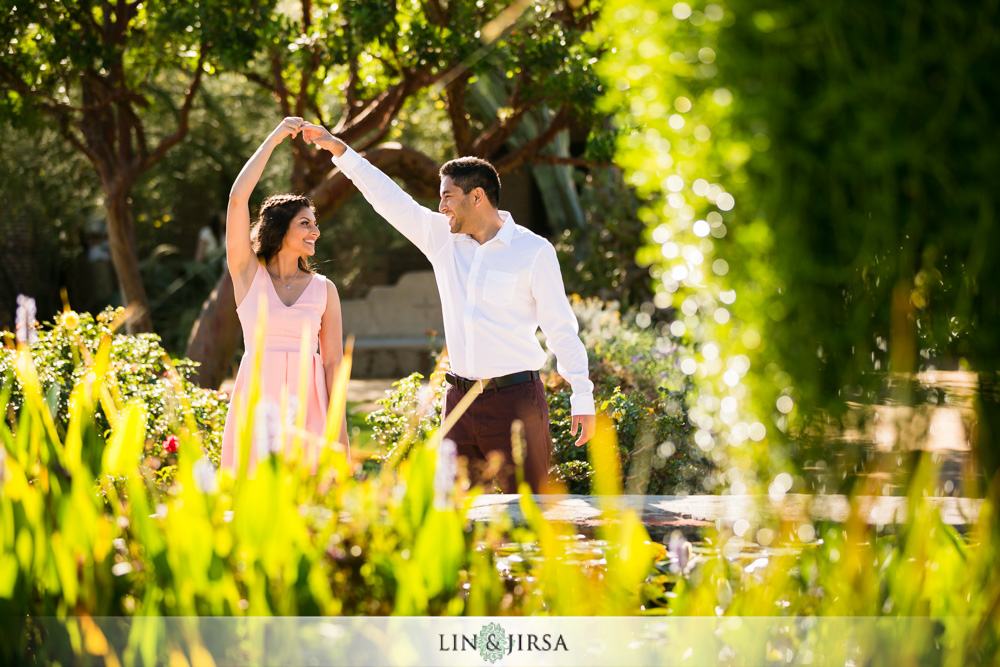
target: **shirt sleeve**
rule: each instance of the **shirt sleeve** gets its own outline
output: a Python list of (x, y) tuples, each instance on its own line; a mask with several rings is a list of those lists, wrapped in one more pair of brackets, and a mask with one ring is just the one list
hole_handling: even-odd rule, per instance
[(416, 246), (430, 259), (445, 242), (450, 233), (447, 217), (420, 205), (391, 179), (348, 146), (343, 155), (332, 159), (333, 163), (351, 180), (377, 212)]
[(536, 257), (531, 277), (531, 288), (536, 304), (539, 325), (546, 337), (546, 345), (555, 354), (557, 371), (572, 387), (571, 406), (573, 415), (596, 415), (593, 391), (593, 382), (589, 379), (588, 358), (586, 350), (579, 336), (579, 324), (567, 298), (555, 250), (551, 244), (547, 243)]

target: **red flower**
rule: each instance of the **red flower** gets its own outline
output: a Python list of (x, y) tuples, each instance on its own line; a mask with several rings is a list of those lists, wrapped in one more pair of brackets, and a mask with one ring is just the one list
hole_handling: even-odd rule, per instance
[(164, 443), (163, 448), (166, 452), (170, 453), (174, 453), (178, 450), (179, 442), (178, 436), (174, 435), (169, 435), (166, 439)]

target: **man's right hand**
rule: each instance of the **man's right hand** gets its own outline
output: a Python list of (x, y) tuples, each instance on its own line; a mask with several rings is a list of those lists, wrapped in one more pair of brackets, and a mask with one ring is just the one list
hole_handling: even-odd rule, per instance
[(332, 135), (326, 128), (309, 123), (302, 123), (301, 131), (305, 140), (319, 147), (329, 151), (338, 157), (342, 156), (346, 149), (346, 144)]

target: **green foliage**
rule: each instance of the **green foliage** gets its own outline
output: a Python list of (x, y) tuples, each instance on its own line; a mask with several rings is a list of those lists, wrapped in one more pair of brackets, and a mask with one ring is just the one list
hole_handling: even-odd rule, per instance
[[(38, 340), (30, 346), (31, 359), (56, 430), (62, 437), (69, 433), (72, 410), (71, 401), (73, 390), (90, 371), (104, 344), (108, 345), (106, 386), (117, 402), (141, 405), (146, 439), (142, 450), (145, 455), (157, 458), (156, 468), (163, 466), (159, 475), (169, 480), (173, 470), (167, 470), (177, 456), (163, 449), (169, 435), (180, 435), (184, 417), (190, 417), (201, 434), (206, 457), (217, 465), (219, 459), (222, 433), (229, 401), (224, 394), (200, 388), (189, 380), (198, 365), (186, 359), (171, 359), (160, 345), (159, 337), (154, 334), (130, 336), (115, 332), (122, 309), (109, 309), (94, 317), (87, 313), (65, 312), (53, 323), (39, 332)], [(0, 375), (11, 392), (9, 398), (8, 428), (14, 429), (25, 401), (24, 386), (19, 376), (14, 373), (17, 351), (0, 347)], [(95, 408), (92, 424), (96, 440), (106, 441), (111, 429), (111, 421), (105, 411), (109, 403), (102, 400)], [(91, 456), (100, 456), (99, 448), (86, 453)]]
[[(503, 614), (620, 615), (633, 613), (760, 617), (789, 615), (925, 617), (942, 632), (878, 644), (861, 642), (851, 657), (942, 657), (945, 664), (992, 664), (1000, 651), (996, 626), (989, 618), (1000, 588), (992, 504), (984, 503), (967, 539), (945, 524), (927, 496), (933, 471), (927, 456), (908, 490), (909, 518), (894, 532), (868, 526), (869, 508), (856, 499), (845, 523), (770, 522), (762, 516), (741, 531), (742, 539), (725, 530), (712, 534), (693, 556), (681, 540), (668, 551), (652, 543), (635, 513), (625, 512), (597, 530), (597, 543), (581, 544), (567, 528), (546, 521), (528, 493), (520, 499), (526, 528), (468, 523), (461, 482), (437, 474), (445, 461), (432, 433), (427, 443), (416, 443), (399, 466), (358, 481), (339, 450), (323, 447), (316, 475), (298, 451), (262, 458), (252, 476), (218, 474), (206, 460), (189, 415), (180, 415), (176, 484), (162, 490), (138, 456), (146, 443), (148, 421), (142, 401), (121, 402), (110, 391), (118, 381), (109, 363), (115, 343), (107, 335), (90, 361), (83, 356), (68, 369), (75, 377), (65, 434), (59, 432), (28, 349), (9, 352), (22, 399), (11, 424), (0, 421), (0, 604), (0, 654), (5, 662), (69, 660), (57, 642), (47, 643), (41, 635), (41, 618), (124, 616), (405, 614), (494, 615)], [(150, 623), (136, 621), (126, 628), (122, 654), (105, 657), (114, 664), (152, 663), (177, 648)], [(614, 430), (603, 426), (590, 445), (596, 488), (609, 495), (622, 492)], [(753, 645), (760, 651), (821, 639), (845, 650), (842, 637), (813, 637), (827, 625), (799, 623), (790, 632)], [(98, 431), (98, 400), (113, 423), (107, 438)], [(13, 382), (5, 382), (0, 392), (0, 409), (7, 413)], [(182, 645), (205, 648), (209, 640), (192, 631)], [(246, 649), (234, 643), (224, 649), (228, 659), (237, 661)], [(744, 540), (754, 537), (767, 548), (754, 549)], [(68, 643), (82, 656), (85, 645)], [(92, 628), (84, 644), (94, 648)], [(344, 381), (333, 393), (343, 399)], [(96, 478), (104, 497), (93, 492)]]
[[(739, 401), (735, 420), (712, 408), (712, 436), (734, 456), (755, 421), (762, 425), (749, 447), (759, 466), (744, 483), (769, 478), (786, 464), (777, 446), (820, 409), (837, 419), (846, 409), (845, 400), (877, 403), (883, 373), (958, 367), (964, 357), (972, 369), (993, 372), (1000, 364), (996, 337), (987, 334), (1000, 319), (1000, 307), (987, 286), (995, 283), (997, 266), (982, 249), (990, 246), (994, 174), (1000, 166), (996, 153), (978, 138), (996, 134), (996, 119), (986, 111), (1000, 92), (988, 63), (997, 57), (995, 4), (957, 7), (941, 1), (915, 9), (905, 4), (738, 1), (706, 4), (609, 3), (595, 34), (616, 52), (600, 64), (608, 92), (605, 109), (618, 110), (622, 128), (617, 159), (649, 205), (643, 213), (650, 243), (639, 256), (658, 280), (658, 306), (673, 310), (700, 349), (709, 346), (725, 360), (745, 355), (753, 372), (741, 380), (738, 397), (721, 380), (726, 364), (714, 371), (709, 358), (695, 356), (698, 391), (719, 406), (727, 393)], [(996, 468), (996, 401), (984, 401), (981, 457), (990, 477)], [(802, 406), (789, 414), (775, 406), (786, 395)], [(892, 400), (912, 402), (905, 387)]]
[(787, 374), (766, 355), (773, 351), (764, 322), (784, 307), (776, 292), (784, 287), (773, 278), (773, 265), (763, 260), (773, 241), (767, 226), (754, 219), (745, 166), (749, 158), (768, 149), (767, 125), (755, 124), (754, 141), (732, 126), (731, 118), (740, 103), (739, 90), (727, 88), (719, 79), (719, 68), (727, 55), (719, 45), (720, 36), (734, 20), (728, 5), (696, 3), (669, 6), (654, 2), (610, 2), (595, 29), (595, 37), (616, 53), (598, 65), (606, 84), (603, 108), (615, 114), (620, 128), (616, 160), (643, 203), (638, 216), (645, 223), (644, 245), (637, 257), (638, 265), (650, 267), (655, 293), (652, 301), (675, 334), (690, 342), (681, 363), (698, 399), (689, 412), (695, 439), (703, 443), (729, 481), (750, 488), (785, 468), (782, 450), (774, 446), (789, 423), (774, 407), (780, 393), (791, 393), (790, 381), (777, 381)]
[(372, 438), (381, 450), (381, 460), (399, 460), (404, 457), (413, 443), (426, 440), (430, 433), (439, 427), (444, 394), (443, 387), (436, 392), (427, 387), (422, 387), (421, 382), (425, 377), (419, 373), (414, 373), (392, 384), (393, 388), (386, 397), (378, 400), (379, 409), (368, 414), (365, 418), (365, 423), (372, 428)]
[[(208, 8), (198, 1), (135, 3), (116, 7), (107, 2), (20, 3), (0, 19), (0, 40), (8, 45), (2, 68), (16, 98), (8, 97), (8, 104), (0, 109), (18, 118), (30, 112), (50, 111), (58, 107), (65, 112), (82, 111), (79, 102), (90, 99), (79, 75), (91, 71), (107, 84), (140, 91), (158, 72), (175, 67), (192, 67), (198, 60), (202, 45), (212, 44), (208, 62), (224, 66), (245, 62), (253, 55), (259, 26), (258, 12), (268, 10), (270, 3), (237, 1), (224, 4), (215, 3)], [(23, 100), (25, 104), (14, 104), (12, 99)], [(145, 102), (157, 99), (152, 94)], [(63, 39), (70, 33), (75, 39)]]
[(652, 298), (651, 282), (647, 268), (637, 265), (634, 259), (643, 242), (642, 234), (646, 226), (638, 216), (640, 201), (625, 183), (620, 170), (615, 167), (598, 167), (590, 170), (578, 183), (581, 207), (584, 212), (585, 226), (565, 229), (555, 243), (563, 273), (564, 283), (568, 292), (596, 296), (605, 301), (618, 301), (624, 310), (637, 309)]
[[(356, 110), (345, 109), (345, 102), (367, 103), (398, 84), (406, 97), (419, 92), (420, 105), (431, 103), (444, 110), (443, 87), (455, 77), (475, 79), (497, 73), (516, 88), (517, 117), (543, 105), (565, 105), (571, 116), (588, 127), (595, 119), (595, 103), (601, 87), (592, 63), (601, 53), (582, 39), (591, 24), (583, 12), (546, 0), (527, 6), (522, 16), (501, 15), (510, 4), (501, 0), (464, 0), (449, 3), (446, 8), (435, 2), (394, 3), (388, 2), (341, 3), (326, 0), (310, 3), (311, 13), (307, 18), (287, 6), (277, 5), (262, 24), (265, 35), (263, 53), (242, 68), (249, 78), (275, 89), (284, 113), (297, 108), (333, 126), (342, 114), (345, 128), (353, 133)], [(384, 137), (397, 140), (414, 119), (406, 113), (386, 127), (362, 123), (352, 138), (358, 140), (374, 131), (375, 139), (365, 138), (365, 147)], [(477, 114), (470, 106), (468, 122), (477, 134), (498, 119)], [(282, 82), (274, 81), (274, 62), (280, 63)], [(533, 76), (538, 71), (550, 72), (553, 76)], [(487, 153), (495, 153), (501, 145), (493, 145)]]
[[(645, 319), (646, 327), (624, 322), (615, 308), (596, 299), (580, 300), (574, 296), (572, 303), (581, 325), (581, 337), (588, 351), (591, 380), (595, 383), (595, 400), (599, 413), (608, 415), (614, 422), (623, 474), (622, 484), (628, 493), (646, 493), (652, 495), (685, 495), (710, 490), (714, 463), (693, 441), (688, 412), (691, 384), (677, 366), (685, 348), (668, 334), (660, 334)], [(571, 493), (591, 494), (593, 469), (587, 459), (586, 447), (576, 447), (571, 432), (570, 387), (553, 372), (547, 379), (551, 431), (553, 439), (553, 477), (563, 482)]]
[[(262, 456), (252, 474), (217, 473), (205, 457), (190, 414), (175, 414), (171, 429), (180, 433), (175, 484), (163, 490), (139, 456), (148, 439), (150, 423), (141, 397), (126, 402), (113, 395), (118, 375), (109, 361), (121, 343), (105, 335), (94, 357), (76, 359), (64, 369), (75, 377), (65, 429), (56, 426), (28, 349), (10, 351), (21, 398), (14, 415), (15, 426), (0, 421), (0, 614), (11, 621), (0, 626), (0, 654), (5, 662), (21, 662), (29, 653), (41, 662), (58, 657), (59, 647), (40, 640), (39, 617), (120, 616), (415, 614), (632, 613), (639, 608), (635, 577), (650, 571), (655, 552), (634, 515), (625, 530), (612, 529), (629, 547), (611, 555), (608, 570), (579, 569), (568, 558), (564, 531), (545, 522), (528, 496), (521, 506), (540, 539), (544, 565), (516, 596), (496, 565), (504, 526), (471, 525), (464, 516), (469, 503), (456, 481), (436, 472), (444, 460), (433, 435), (428, 443), (417, 443), (397, 468), (357, 480), (343, 452), (322, 446), (316, 475), (298, 448), (282, 456)], [(129, 643), (118, 664), (151, 663), (166, 650), (154, 624), (135, 623), (128, 629)], [(0, 393), (0, 408), (6, 412), (13, 383), (5, 383)], [(327, 430), (335, 433), (342, 406), (332, 410)], [(108, 436), (100, 432), (99, 408), (112, 424)], [(202, 647), (207, 638), (190, 635), (184, 643)], [(333, 390), (342, 402), (346, 392), (346, 377)], [(244, 456), (254, 444), (249, 437), (240, 445)], [(231, 658), (246, 647), (227, 646)], [(94, 479), (99, 480), (102, 494), (94, 494)]]

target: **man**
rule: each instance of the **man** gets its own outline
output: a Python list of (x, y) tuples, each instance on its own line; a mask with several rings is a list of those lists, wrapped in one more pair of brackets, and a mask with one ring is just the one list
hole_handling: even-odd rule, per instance
[(377, 212), (419, 248), (431, 261), (442, 302), (446, 341), (453, 373), (448, 374), (445, 414), (453, 409), (473, 386), (480, 384), (482, 391), (448, 435), (456, 444), (459, 456), (467, 457), (470, 480), (489, 486), (488, 457), (495, 452), (503, 456), (497, 479), (504, 493), (516, 493), (516, 470), (513, 464), (511, 426), (517, 418), (524, 423), (524, 476), (534, 493), (544, 492), (551, 456), (548, 409), (538, 371), (547, 357), (535, 335), (540, 326), (557, 358), (557, 370), (572, 385), (572, 435), (580, 434), (575, 444), (580, 447), (593, 436), (596, 421), (592, 382), (588, 378), (587, 353), (578, 336), (578, 323), (566, 297), (555, 251), (547, 240), (516, 224), (508, 212), (499, 210), (500, 182), (496, 171), (488, 161), (468, 157), (450, 161), (441, 168), (439, 214), (419, 205), (390, 179), (321, 126), (303, 126), (305, 139), (333, 153), (333, 162), (354, 183)]

